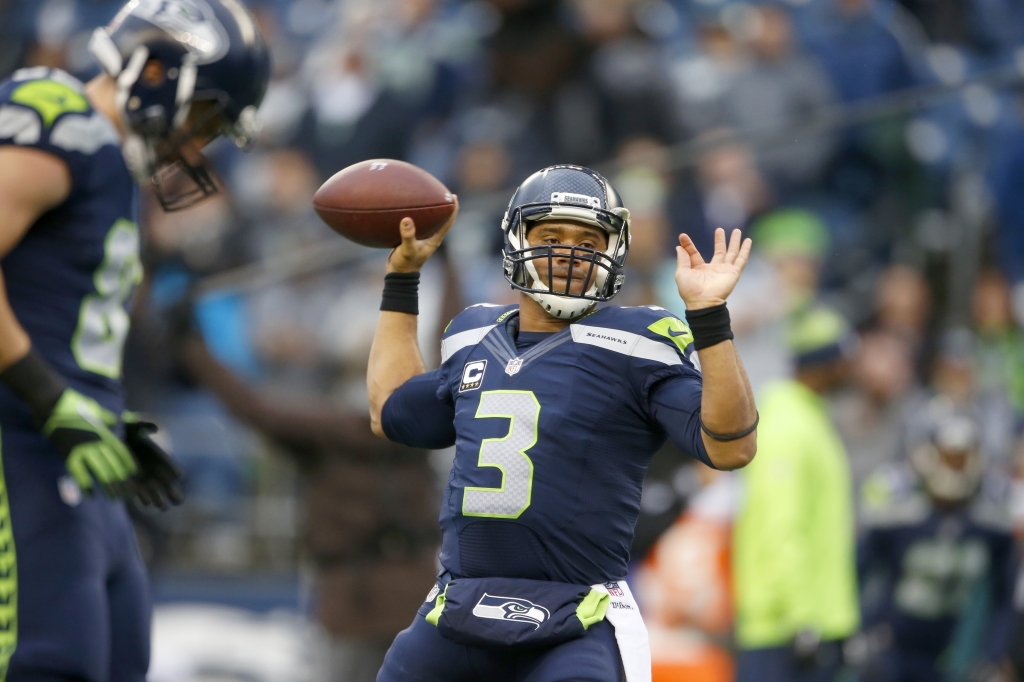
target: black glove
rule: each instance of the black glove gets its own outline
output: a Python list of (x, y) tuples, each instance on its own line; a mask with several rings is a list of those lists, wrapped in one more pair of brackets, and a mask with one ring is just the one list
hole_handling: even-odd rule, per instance
[(182, 471), (167, 452), (149, 436), (158, 430), (157, 424), (143, 420), (133, 412), (124, 412), (121, 417), (125, 427), (125, 442), (138, 464), (138, 473), (133, 477), (132, 481), (136, 495), (142, 504), (165, 510), (171, 505), (177, 505), (184, 501), (185, 496), (180, 487), (179, 483), (183, 475)]
[(103, 407), (95, 400), (68, 387), (64, 379), (37, 350), (31, 347), (26, 354), (0, 372), (0, 381), (22, 399), (31, 412), (36, 426), (64, 459), (66, 468), (86, 495), (91, 495), (98, 486), (109, 499), (120, 499), (131, 495), (129, 480), (137, 471), (137, 465), (128, 449), (113, 431), (117, 424), (117, 416)]

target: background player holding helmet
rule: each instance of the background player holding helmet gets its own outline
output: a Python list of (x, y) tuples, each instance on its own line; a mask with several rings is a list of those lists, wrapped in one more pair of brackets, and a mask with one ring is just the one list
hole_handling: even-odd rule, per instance
[(986, 468), (977, 418), (942, 395), (929, 402), (908, 424), (907, 461), (881, 468), (865, 484), (863, 492), (864, 518), (867, 526), (858, 560), (863, 585), (883, 585), (880, 598), (869, 601), (865, 614), (865, 630), (890, 646), (867, 673), (869, 680), (887, 680), (1003, 679), (1013, 620), (1012, 598), (1017, 566), (1008, 505), (1009, 481)]

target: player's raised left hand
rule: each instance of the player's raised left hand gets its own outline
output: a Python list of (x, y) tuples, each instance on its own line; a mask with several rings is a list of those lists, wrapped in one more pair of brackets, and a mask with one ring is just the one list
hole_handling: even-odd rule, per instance
[(675, 278), (680, 295), (689, 310), (697, 310), (722, 304), (734, 288), (748, 260), (752, 243), (750, 238), (743, 239), (740, 230), (733, 230), (727, 247), (725, 233), (722, 228), (716, 228), (714, 241), (715, 245), (713, 257), (709, 263), (705, 261), (688, 235), (682, 233), (679, 238), (680, 245), (677, 249), (677, 265)]
[(399, 272), (418, 272), (424, 264), (440, 245), (445, 235), (454, 223), (459, 211), (458, 197), (454, 195), (455, 208), (452, 214), (445, 224), (432, 236), (426, 239), (416, 239), (416, 227), (413, 219), (409, 217), (403, 218), (400, 224), (400, 232), (403, 242), (393, 250), (389, 256), (386, 267), (386, 273)]
[(141, 419), (136, 413), (124, 412), (121, 417), (125, 427), (125, 442), (138, 464), (138, 473), (133, 477), (132, 482), (137, 498), (143, 505), (153, 506), (165, 511), (170, 505), (177, 505), (184, 501), (184, 494), (179, 485), (183, 473), (171, 457), (150, 435), (159, 429), (155, 423)]

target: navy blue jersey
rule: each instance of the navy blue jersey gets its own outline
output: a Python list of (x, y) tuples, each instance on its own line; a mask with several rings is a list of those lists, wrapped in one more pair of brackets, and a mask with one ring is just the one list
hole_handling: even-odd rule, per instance
[(864, 485), (864, 517), (866, 528), (858, 554), (859, 574), (884, 578), (882, 600), (866, 616), (866, 625), (883, 621), (891, 626), (896, 650), (937, 658), (952, 642), (955, 630), (975, 599), (989, 599), (985, 651), (990, 660), (1000, 660), (1007, 650), (1013, 614), (1012, 599), (1017, 563), (1008, 505), (1009, 486), (1004, 479), (990, 474), (970, 505), (944, 510), (933, 505), (908, 465), (889, 465), (874, 474)]
[(516, 349), (517, 306), (473, 306), (456, 317), (442, 336), (442, 367), (402, 385), (385, 405), (382, 421), (389, 439), (432, 448), (455, 444), (456, 452), (441, 511), (443, 567), (458, 577), (509, 577), (559, 581), (586, 585), (625, 577), (645, 473), (653, 453), (671, 436), (683, 450), (708, 464), (699, 429), (701, 375), (690, 359), (693, 339), (684, 323), (660, 307), (607, 307), (583, 318), (561, 331)]
[[(121, 154), (118, 134), (111, 121), (91, 108), (78, 81), (58, 69), (24, 68), (0, 84), (0, 145), (13, 145), (41, 150), (64, 161), (71, 175), (71, 192), (65, 201), (35, 222), (18, 245), (0, 261), (10, 304), (37, 349), (73, 387), (118, 414), (122, 408), (120, 384), (122, 346), (130, 324), (125, 303), (141, 276), (136, 218), (137, 191)], [(5, 387), (0, 387), (0, 425), (30, 426), (29, 410)]]

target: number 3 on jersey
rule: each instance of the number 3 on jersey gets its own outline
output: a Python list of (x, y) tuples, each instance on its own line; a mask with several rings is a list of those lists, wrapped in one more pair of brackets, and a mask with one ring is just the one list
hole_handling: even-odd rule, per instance
[(76, 360), (83, 369), (116, 379), (121, 373), (123, 345), (130, 325), (129, 316), (124, 306), (133, 289), (142, 280), (142, 271), (139, 259), (139, 239), (137, 226), (129, 220), (121, 219), (114, 223), (106, 237), (104, 259), (94, 275), (94, 283), (97, 293), (85, 296), (80, 309), (78, 325), (72, 339), (72, 350)]
[(478, 467), (495, 467), (502, 471), (502, 483), (500, 488), (465, 487), (462, 512), (464, 516), (471, 516), (514, 519), (519, 517), (530, 505), (534, 470), (532, 459), (525, 453), (536, 444), (540, 405), (532, 391), (497, 390), (482, 392), (475, 418), (500, 418), (509, 420), (509, 431), (503, 438), (484, 439), (481, 443), (478, 460)]

